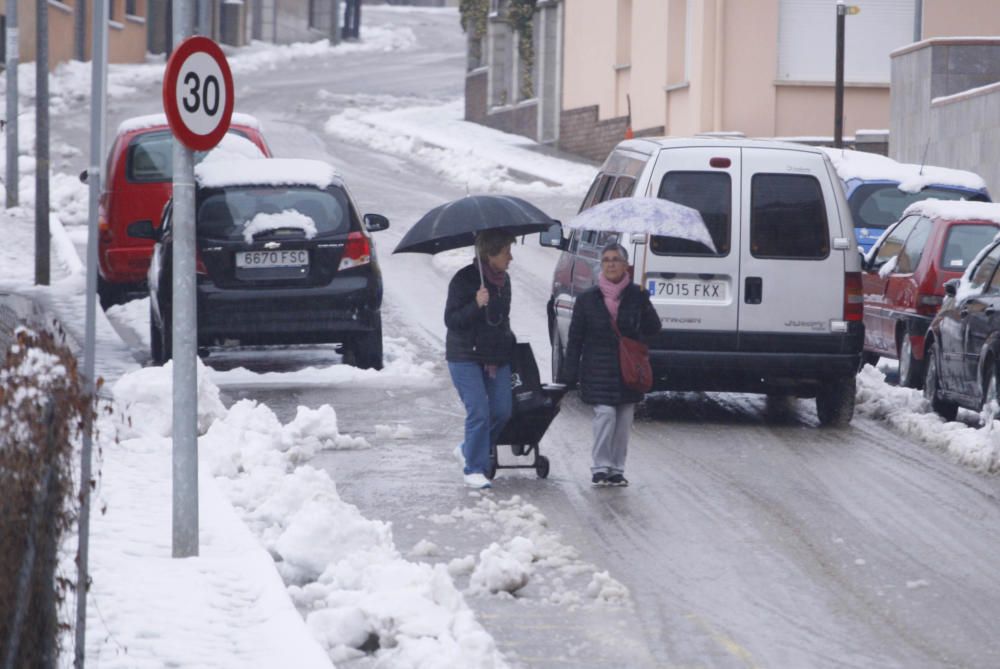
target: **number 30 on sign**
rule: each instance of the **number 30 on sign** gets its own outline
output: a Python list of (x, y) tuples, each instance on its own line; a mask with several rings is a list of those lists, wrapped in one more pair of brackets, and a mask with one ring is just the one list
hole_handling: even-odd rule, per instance
[(205, 37), (195, 36), (184, 41), (173, 53), (167, 63), (163, 86), (163, 105), (171, 129), (176, 137), (189, 149), (204, 151), (211, 149), (222, 139), (229, 127), (234, 104), (234, 93), (232, 75), (224, 54), (215, 42)]

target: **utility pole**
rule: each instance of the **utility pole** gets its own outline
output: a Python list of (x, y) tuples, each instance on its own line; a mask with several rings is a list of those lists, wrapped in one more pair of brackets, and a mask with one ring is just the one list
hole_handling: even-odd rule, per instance
[(85, 59), (86, 52), (85, 48), (86, 34), (86, 24), (87, 0), (75, 0), (73, 7), (74, 15), (74, 59), (83, 62)]
[(17, 0), (6, 0), (5, 66), (7, 79), (6, 96), (6, 132), (7, 136), (5, 184), (6, 190), (6, 208), (18, 206), (18, 184), (19, 180), (18, 157), (18, 77), (19, 51), (18, 16)]
[(913, 41), (918, 42), (922, 40), (922, 28), (923, 22), (922, 18), (923, 12), (923, 0), (914, 0), (914, 20)]
[(36, 132), (35, 257), (35, 284), (40, 285), (50, 285), (50, 238), (49, 215), (49, 172), (50, 166), (49, 143), (48, 44), (48, 2), (37, 2), (36, 73)]
[[(172, 432), (173, 443), (172, 554), (174, 558), (198, 556), (199, 550), (197, 415), (197, 321), (195, 211), (195, 189), (192, 150), (174, 136), (173, 144), (173, 201), (172, 216), (173, 238), (172, 261), (173, 284), (171, 318), (164, 326), (172, 328), (173, 402)], [(179, 48), (192, 33), (192, 0), (176, 0), (173, 16), (174, 48)]]
[[(108, 0), (93, 0), (91, 66), (91, 139), (87, 181), (89, 189), (89, 215), (86, 272), (86, 302), (83, 380), (89, 397), (96, 393), (95, 369), (98, 243), (98, 212), (102, 184), (106, 177), (102, 172), (104, 153), (106, 58), (106, 45)], [(89, 586), (89, 533), (91, 465), (93, 425), (84, 425), (81, 454), (79, 531), (78, 546), (78, 569), (74, 669), (84, 669), (87, 594)]]

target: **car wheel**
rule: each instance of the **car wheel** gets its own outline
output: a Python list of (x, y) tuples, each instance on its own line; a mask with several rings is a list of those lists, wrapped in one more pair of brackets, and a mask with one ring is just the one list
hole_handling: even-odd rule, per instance
[(984, 399), (981, 411), (981, 415), (984, 426), (990, 427), (994, 420), (1000, 419), (1000, 397), (998, 397), (998, 375), (997, 366), (991, 361), (986, 370), (987, 378), (984, 379)]
[(353, 354), (349, 363), (358, 368), (381, 370), (383, 366), (383, 347), (381, 314), (377, 313), (373, 319), (374, 327), (372, 331), (356, 338), (350, 345)]
[(904, 333), (900, 341), (898, 348), (899, 372), (900, 385), (909, 388), (920, 388), (922, 377), (920, 366), (920, 361), (915, 358), (913, 354), (911, 338)]
[(558, 382), (563, 362), (563, 352), (559, 336), (557, 324), (554, 323), (552, 328), (551, 347), (552, 345), (551, 360), (551, 378), (553, 383)]
[(923, 391), (924, 397), (930, 404), (933, 411), (948, 421), (954, 421), (957, 415), (958, 404), (940, 398), (940, 380), (938, 356), (934, 348), (930, 347), (927, 352), (926, 359), (926, 370)]
[(122, 303), (124, 299), (125, 292), (122, 286), (107, 281), (98, 274), (97, 281), (97, 291), (100, 304), (103, 310), (106, 310), (112, 306)]
[(863, 351), (861, 358), (861, 369), (866, 365), (870, 365), (876, 367), (880, 358), (878, 354), (866, 351)]
[(844, 427), (848, 425), (853, 417), (855, 405), (856, 387), (856, 379), (853, 375), (849, 377), (835, 379), (822, 386), (816, 396), (816, 403), (817, 413), (821, 426), (828, 427)]

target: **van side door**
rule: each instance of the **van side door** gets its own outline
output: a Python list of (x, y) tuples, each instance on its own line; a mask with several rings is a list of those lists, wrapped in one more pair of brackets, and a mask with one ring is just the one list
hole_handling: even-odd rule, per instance
[(664, 236), (650, 236), (645, 253), (644, 275), (635, 279), (647, 289), (663, 324), (662, 347), (676, 350), (735, 350), (740, 286), (738, 282), (741, 232), (738, 222), (740, 183), (740, 149), (733, 147), (699, 147), (666, 148), (660, 151), (651, 174), (647, 192), (637, 194), (660, 197), (698, 210), (714, 242), (715, 249), (690, 241)]

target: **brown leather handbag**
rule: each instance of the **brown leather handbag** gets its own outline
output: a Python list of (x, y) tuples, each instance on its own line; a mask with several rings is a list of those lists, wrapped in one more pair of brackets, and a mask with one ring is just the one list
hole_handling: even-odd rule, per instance
[(653, 384), (653, 377), (649, 355), (649, 347), (639, 340), (624, 336), (620, 332), (616, 323), (612, 322), (619, 341), (619, 355), (620, 367), (623, 383), (627, 389), (643, 393), (649, 392)]

